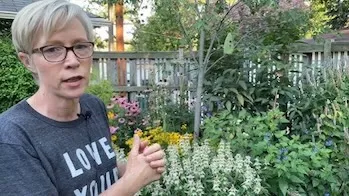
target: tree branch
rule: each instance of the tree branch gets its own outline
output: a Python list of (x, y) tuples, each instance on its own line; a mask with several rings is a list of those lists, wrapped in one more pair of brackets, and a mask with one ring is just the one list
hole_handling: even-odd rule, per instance
[[(215, 65), (221, 60), (225, 57), (226, 57), (226, 54), (223, 54), (223, 55), (208, 67), (205, 72), (206, 73)], [(236, 43), (235, 46), (239, 45), (239, 43), (244, 39), (242, 38), (247, 37), (248, 34), (246, 34), (240, 38)], [(211, 56), (213, 53), (210, 54), (210, 55)]]
[(223, 54), (220, 58), (215, 61), (211, 66), (210, 64), (210, 68), (209, 66), (205, 71), (206, 74), (213, 66), (214, 66), (221, 60), (225, 57), (226, 57), (226, 54)]
[(193, 49), (192, 41), (189, 38), (189, 36), (186, 30), (185, 29), (183, 24), (181, 20), (179, 19), (180, 26), (184, 34), (186, 40), (189, 46), (190, 54), (197, 65), (200, 63), (197, 60), (194, 52)]
[[(218, 32), (220, 31), (220, 29), (223, 25), (224, 20), (225, 20), (232, 9), (236, 6), (237, 6), (240, 1), (237, 2), (237, 3), (230, 7), (230, 9), (226, 12), (224, 16), (221, 20), (218, 27), (214, 32), (211, 37), (211, 40), (209, 48), (208, 48), (204, 62), (205, 67), (205, 71), (207, 69), (207, 65), (210, 57), (211, 56), (210, 54)], [(206, 0), (207, 3), (208, 0)]]

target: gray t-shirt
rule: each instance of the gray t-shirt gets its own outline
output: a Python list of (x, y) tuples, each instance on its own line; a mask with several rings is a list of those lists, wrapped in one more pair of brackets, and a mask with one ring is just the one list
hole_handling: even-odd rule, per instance
[(4, 196), (11, 195), (20, 196), (43, 195), (47, 196), (56, 195), (97, 195), (106, 189), (118, 179), (118, 172), (116, 166), (116, 156), (111, 146), (110, 135), (105, 106), (99, 99), (91, 95), (85, 94), (80, 98), (81, 114), (88, 114), (90, 111), (91, 116), (80, 117), (76, 120), (68, 122), (59, 122), (48, 118), (37, 112), (24, 100), (19, 103), (0, 115), (0, 195)]

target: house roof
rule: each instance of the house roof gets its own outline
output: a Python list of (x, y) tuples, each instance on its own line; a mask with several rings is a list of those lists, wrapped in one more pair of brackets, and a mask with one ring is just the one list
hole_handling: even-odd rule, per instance
[[(20, 10), (25, 6), (35, 1), (36, 0), (0, 0), (0, 18), (10, 19), (14, 19), (14, 18), (19, 10)], [(88, 12), (87, 13), (87, 14), (90, 18), (94, 26), (109, 26), (113, 24), (109, 21), (105, 19)]]
[(322, 34), (315, 37), (316, 38), (305, 39), (299, 40), (304, 43), (313, 44), (317, 43), (317, 41), (326, 40), (331, 40), (334, 42), (338, 41), (341, 42), (345, 41), (349, 41), (349, 28), (344, 28), (346, 29), (342, 29), (335, 32)]

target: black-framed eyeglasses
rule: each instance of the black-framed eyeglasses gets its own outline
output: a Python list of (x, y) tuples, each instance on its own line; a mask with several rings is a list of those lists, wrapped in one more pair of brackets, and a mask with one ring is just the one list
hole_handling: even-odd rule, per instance
[(94, 51), (94, 43), (92, 42), (79, 42), (81, 43), (77, 43), (70, 47), (67, 47), (59, 45), (51, 45), (45, 46), (38, 48), (32, 50), (32, 53), (41, 53), (48, 62), (60, 62), (65, 60), (67, 56), (68, 50), (72, 50), (76, 57), (80, 59), (83, 59), (88, 58), (92, 56)]

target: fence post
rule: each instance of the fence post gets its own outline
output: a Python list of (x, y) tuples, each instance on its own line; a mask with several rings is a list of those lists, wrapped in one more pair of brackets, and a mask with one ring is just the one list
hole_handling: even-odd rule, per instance
[(332, 54), (331, 51), (332, 53), (331, 45), (333, 44), (331, 44), (333, 41), (333, 39), (326, 39), (324, 45), (324, 62), (325, 66), (326, 66), (330, 65), (332, 58)]

